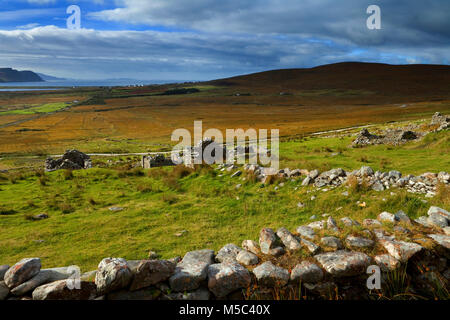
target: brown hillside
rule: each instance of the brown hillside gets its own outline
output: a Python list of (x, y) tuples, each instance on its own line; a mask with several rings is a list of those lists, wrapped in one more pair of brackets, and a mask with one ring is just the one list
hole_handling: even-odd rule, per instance
[(450, 96), (450, 66), (444, 65), (393, 65), (369, 63), (346, 62), (305, 69), (294, 69), (276, 70), (212, 81), (210, 83), (218, 85), (223, 85), (247, 88), (260, 91), (283, 91), (322, 90), (336, 89), (341, 90), (359, 90), (370, 91), (379, 95), (394, 96), (402, 96), (409, 95), (417, 97), (429, 97), (433, 96), (446, 97)]

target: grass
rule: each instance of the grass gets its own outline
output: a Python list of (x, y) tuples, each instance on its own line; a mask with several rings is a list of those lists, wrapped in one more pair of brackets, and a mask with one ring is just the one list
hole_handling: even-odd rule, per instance
[[(309, 222), (309, 216), (327, 213), (337, 219), (347, 216), (360, 221), (366, 218), (375, 218), (381, 211), (396, 212), (403, 209), (412, 219), (425, 214), (431, 204), (448, 209), (447, 191), (440, 191), (439, 195), (424, 204), (424, 196), (411, 194), (402, 189), (393, 189), (380, 192), (345, 185), (327, 192), (300, 186), (302, 179), (286, 180), (283, 187), (279, 187), (281, 180), (275, 179), (264, 188), (250, 177), (230, 178), (231, 173), (221, 175), (205, 166), (190, 169), (182, 167), (158, 168), (146, 170), (120, 166), (112, 169), (96, 168), (84, 171), (32, 172), (10, 175), (3, 174), (0, 182), (1, 208), (0, 223), (1, 263), (12, 264), (24, 257), (41, 256), (45, 268), (76, 264), (86, 271), (94, 269), (101, 259), (108, 256), (114, 256), (135, 259), (145, 258), (149, 250), (157, 251), (164, 259), (180, 255), (190, 250), (208, 248), (217, 250), (227, 243), (232, 242), (239, 245), (245, 239), (257, 240), (260, 229), (264, 227), (278, 228), (285, 227), (293, 231), (298, 226)], [(429, 140), (383, 152), (383, 157), (390, 157), (393, 167), (405, 173), (418, 173), (425, 169), (422, 165), (423, 147), (434, 157), (429, 157), (427, 171), (437, 171), (448, 168), (446, 154), (441, 152), (448, 135), (444, 131)], [(281, 143), (281, 149), (293, 154), (300, 149), (318, 149), (325, 144), (333, 151), (340, 147), (344, 154), (354, 154), (354, 158), (347, 156), (346, 169), (356, 169), (362, 166), (355, 151), (344, 147), (340, 139), (325, 139), (315, 138), (300, 142)], [(300, 163), (310, 167), (321, 164), (319, 154), (326, 151), (319, 151), (315, 158)], [(40, 221), (30, 221), (25, 218), (46, 212), (51, 218)], [(372, 146), (362, 150), (372, 160), (379, 147)], [(341, 159), (330, 158), (326, 165), (333, 167), (343, 164)], [(113, 212), (108, 209), (113, 206), (124, 207), (123, 211)], [(188, 230), (180, 237), (174, 236), (182, 230)], [(366, 207), (358, 206), (357, 201), (366, 202)], [(398, 154), (410, 154), (404, 160)], [(300, 201), (305, 205), (302, 209), (297, 206)], [(349, 191), (349, 196), (342, 196), (343, 191)], [(242, 184), (241, 188), (236, 189), (236, 184)]]
[(28, 108), (0, 112), (0, 116), (5, 115), (28, 115), (42, 113), (49, 113), (61, 110), (69, 106), (69, 104), (67, 103), (50, 103), (42, 105)]

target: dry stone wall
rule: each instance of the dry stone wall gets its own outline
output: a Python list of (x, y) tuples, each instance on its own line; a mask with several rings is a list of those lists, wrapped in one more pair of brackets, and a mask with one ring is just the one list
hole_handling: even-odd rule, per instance
[(382, 283), (390, 280), (388, 275), (405, 268), (410, 287), (418, 295), (433, 297), (438, 282), (439, 289), (449, 290), (450, 271), (448, 261), (450, 254), (450, 238), (449, 231), (450, 213), (442, 208), (430, 207), (427, 216), (414, 221), (401, 211), (397, 213), (381, 212), (377, 218), (356, 221), (346, 217), (337, 221), (332, 217), (300, 226), (294, 232), (282, 227), (276, 231), (270, 228), (261, 229), (259, 241), (245, 240), (240, 247), (234, 244), (227, 244), (217, 252), (208, 249), (188, 252), (183, 257), (166, 260), (151, 259), (130, 261), (120, 258), (105, 258), (99, 264), (97, 270), (77, 276), (74, 267), (42, 269), (40, 258), (26, 258), (11, 266), (0, 266), (0, 300), (105, 300), (156, 300), (263, 299), (275, 299), (280, 292), (294, 292), (301, 285), (310, 299), (331, 299), (336, 292), (343, 299), (369, 299), (371, 291), (367, 288), (368, 266), (380, 267)]

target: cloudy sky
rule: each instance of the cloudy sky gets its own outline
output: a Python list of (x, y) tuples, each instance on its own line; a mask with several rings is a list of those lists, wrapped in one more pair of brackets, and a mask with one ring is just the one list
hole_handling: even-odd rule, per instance
[[(360, 61), (399, 64), (425, 63), (430, 64), (450, 64), (450, 0), (224, 0), (13, 0), (0, 0), (0, 67), (11, 67), (22, 70), (26, 69), (62, 77), (81, 79), (127, 78), (147, 80), (205, 80), (272, 69), (306, 67), (345, 61)], [(381, 8), (381, 30), (368, 30), (366, 23), (368, 6), (374, 4)], [(67, 6), (77, 4), (81, 9), (81, 30), (68, 30), (66, 20), (71, 15), (66, 13)]]

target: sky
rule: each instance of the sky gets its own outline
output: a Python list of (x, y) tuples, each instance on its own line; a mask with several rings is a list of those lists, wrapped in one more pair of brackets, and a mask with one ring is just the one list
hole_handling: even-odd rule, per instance
[[(394, 64), (450, 64), (450, 0), (208, 0), (0, 0), (0, 67), (12, 67), (19, 70), (30, 70), (59, 77), (95, 80), (99, 79), (130, 78), (144, 80), (208, 80), (274, 69), (312, 67), (325, 64), (348, 61), (376, 62)], [(81, 29), (73, 30), (66, 28), (69, 15), (66, 11), (70, 5), (78, 5), (81, 11)], [(381, 29), (368, 29), (366, 22), (370, 15), (366, 9), (371, 5), (378, 5), (381, 11)]]

